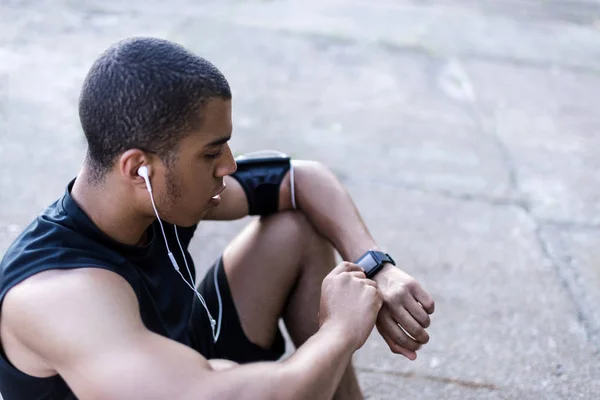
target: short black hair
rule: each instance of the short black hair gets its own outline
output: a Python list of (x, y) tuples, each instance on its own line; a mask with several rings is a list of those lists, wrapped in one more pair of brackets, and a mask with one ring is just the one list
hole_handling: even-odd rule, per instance
[(212, 98), (231, 99), (231, 90), (223, 74), (209, 61), (192, 53), (181, 45), (163, 39), (147, 37), (134, 37), (119, 41), (105, 50), (93, 64), (84, 81), (79, 100), (79, 116), (88, 145), (86, 158), (91, 167), (94, 180), (103, 178), (110, 169), (119, 155), (132, 147), (155, 153), (166, 162), (177, 147), (178, 142), (201, 124), (203, 103)]

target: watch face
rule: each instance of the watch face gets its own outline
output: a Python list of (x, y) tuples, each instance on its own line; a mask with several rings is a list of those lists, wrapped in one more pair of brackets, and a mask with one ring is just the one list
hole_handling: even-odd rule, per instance
[(366, 271), (368, 271), (374, 267), (378, 264), (376, 259), (373, 257), (371, 253), (366, 253), (357, 263), (357, 265), (361, 267)]

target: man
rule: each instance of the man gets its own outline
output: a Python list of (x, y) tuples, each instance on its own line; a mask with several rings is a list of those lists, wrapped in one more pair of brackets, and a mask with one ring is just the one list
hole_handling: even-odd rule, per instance
[[(152, 38), (130, 38), (112, 46), (92, 65), (82, 89), (78, 111), (89, 148), (81, 172), (66, 188), (65, 194), (33, 221), (8, 249), (0, 266), (0, 337), (3, 350), (0, 361), (0, 389), (5, 399), (271, 399), (354, 399), (363, 397), (351, 363), (352, 354), (364, 344), (375, 324), (392, 351), (415, 360), (417, 350), (429, 340), (426, 332), (435, 303), (414, 279), (393, 265), (393, 259), (378, 249), (344, 187), (329, 170), (319, 163), (272, 156), (234, 160), (228, 142), (232, 134), (231, 93), (226, 79), (212, 64), (171, 42)], [(249, 215), (259, 215), (227, 248), (196, 289), (194, 267), (187, 248), (199, 220), (233, 220)], [(285, 345), (277, 322), (282, 317), (297, 349), (290, 358), (280, 361)], [(345, 262), (335, 267), (334, 249), (346, 260), (360, 263)]]

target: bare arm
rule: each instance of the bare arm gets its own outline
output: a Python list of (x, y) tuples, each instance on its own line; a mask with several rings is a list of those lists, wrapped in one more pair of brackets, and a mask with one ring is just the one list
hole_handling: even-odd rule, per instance
[[(352, 200), (347, 190), (332, 172), (322, 164), (317, 162), (304, 160), (293, 160), (295, 179), (295, 194), (297, 206), (309, 219), (321, 234), (329, 239), (345, 260), (354, 261), (368, 249), (377, 247)], [(244, 192), (240, 184), (234, 179), (228, 176), (225, 180), (228, 189), (222, 194), (222, 203), (206, 215), (206, 219), (223, 220), (229, 220), (241, 218), (248, 215), (248, 203)], [(280, 186), (279, 205), (279, 211), (292, 210), (290, 178), (290, 171), (285, 176)]]
[[(320, 233), (332, 243), (344, 260), (355, 261), (367, 250), (378, 248), (348, 192), (332, 171), (321, 163), (310, 161), (294, 160), (296, 204)], [(374, 278), (384, 298), (384, 306), (379, 316), (377, 327), (393, 352), (402, 354), (413, 361), (416, 357), (416, 350), (430, 339), (425, 329), (431, 324), (429, 314), (433, 313), (435, 306), (432, 298), (413, 277), (387, 263)], [(244, 192), (236, 181), (227, 195), (231, 198), (215, 210), (215, 218), (226, 219), (233, 215), (242, 216), (247, 215), (248, 209)], [(280, 188), (279, 207), (280, 211), (292, 209), (290, 182), (290, 173), (285, 176)], [(405, 334), (398, 325), (411, 334), (412, 338)]]
[[(367, 250), (377, 248), (376, 244), (353, 201), (348, 191), (331, 170), (321, 163), (313, 161), (298, 160), (294, 162), (295, 178), (295, 194), (297, 207), (302, 211), (321, 234), (331, 241), (344, 260), (354, 261)], [(290, 182), (290, 177), (288, 173), (282, 183), (280, 197), (280, 210), (286, 210), (292, 209)]]
[[(147, 330), (142, 322), (136, 297), (128, 283), (115, 273), (101, 269), (83, 269), (68, 271), (51, 271), (42, 273), (13, 288), (5, 298), (2, 311), (2, 335), (14, 337), (63, 377), (79, 399), (199, 399), (309, 398), (320, 399), (331, 398), (354, 351), (363, 344), (343, 333), (345, 329), (343, 325), (325, 322), (322, 328), (287, 361), (279, 363), (258, 363), (216, 370), (196, 351)], [(378, 308), (373, 315), (372, 325)]]

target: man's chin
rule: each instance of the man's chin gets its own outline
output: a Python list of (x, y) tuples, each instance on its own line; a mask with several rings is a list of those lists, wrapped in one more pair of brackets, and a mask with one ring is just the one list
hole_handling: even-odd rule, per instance
[(199, 214), (197, 214), (192, 217), (178, 219), (176, 223), (174, 224), (180, 227), (185, 228), (189, 228), (194, 226), (198, 224), (204, 217), (207, 211), (203, 211)]
[(179, 224), (176, 226), (183, 228), (188, 228), (192, 227), (196, 225), (201, 221), (199, 220), (195, 222), (191, 222), (184, 224)]
[(187, 228), (196, 225), (205, 218), (207, 214), (212, 207), (208, 206), (209, 207), (203, 207), (200, 209), (193, 210), (189, 210), (189, 212), (184, 213), (180, 211), (180, 212), (172, 216), (166, 221), (177, 226)]
[(186, 223), (179, 225), (179, 226), (188, 228), (196, 225), (203, 219), (206, 213), (207, 212), (203, 212), (200, 216), (198, 216), (195, 218), (185, 221)]
[(192, 226), (197, 224), (205, 218), (209, 210), (205, 209), (198, 213), (190, 224), (189, 226)]

